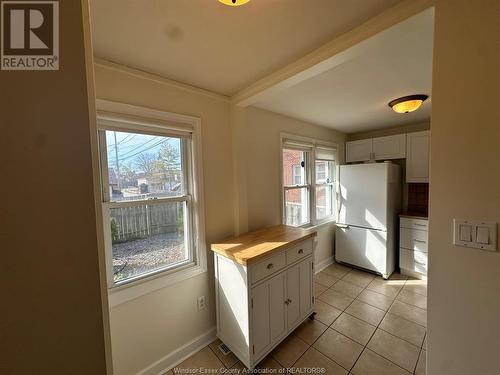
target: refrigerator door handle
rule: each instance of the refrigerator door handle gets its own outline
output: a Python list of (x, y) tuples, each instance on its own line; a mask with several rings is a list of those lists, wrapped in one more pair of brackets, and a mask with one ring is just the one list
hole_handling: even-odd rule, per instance
[(336, 224), (337, 227), (343, 229), (350, 229), (350, 226), (349, 225), (341, 224)]

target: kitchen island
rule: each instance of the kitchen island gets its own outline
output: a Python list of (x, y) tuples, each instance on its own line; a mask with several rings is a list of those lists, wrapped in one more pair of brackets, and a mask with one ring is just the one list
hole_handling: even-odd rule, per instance
[(280, 225), (244, 234), (212, 245), (214, 256), (216, 297), (217, 335), (248, 368), (253, 368), (299, 325), (313, 313), (314, 300), (313, 289), (314, 263), (314, 238), (317, 232), (299, 228)]

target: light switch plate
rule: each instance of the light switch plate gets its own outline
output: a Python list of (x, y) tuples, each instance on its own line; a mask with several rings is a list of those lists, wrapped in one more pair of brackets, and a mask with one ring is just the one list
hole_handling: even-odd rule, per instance
[[(454, 219), (454, 239), (453, 241), (454, 245), (459, 246), (477, 248), (482, 250), (493, 251), (497, 251), (497, 222), (490, 222), (474, 220), (464, 220)], [(470, 241), (466, 241), (467, 238), (470, 238)], [(469, 231), (471, 232), (469, 237)]]

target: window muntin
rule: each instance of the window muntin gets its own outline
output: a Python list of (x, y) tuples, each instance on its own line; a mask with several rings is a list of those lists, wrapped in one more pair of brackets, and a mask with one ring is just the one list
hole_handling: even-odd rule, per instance
[(112, 277), (108, 277), (112, 287), (195, 262), (194, 243), (191, 233), (192, 220), (190, 174), (192, 169), (189, 162), (190, 139), (174, 135), (131, 131), (102, 129), (100, 133), (101, 163), (103, 178), (104, 214), (108, 221), (105, 225), (109, 240), (107, 252), (111, 262)]

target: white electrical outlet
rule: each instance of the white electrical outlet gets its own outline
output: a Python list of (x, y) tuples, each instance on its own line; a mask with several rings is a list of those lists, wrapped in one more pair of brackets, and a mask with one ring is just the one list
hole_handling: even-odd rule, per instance
[(198, 307), (198, 311), (200, 311), (206, 308), (207, 306), (207, 301), (205, 296), (199, 296), (197, 301)]

